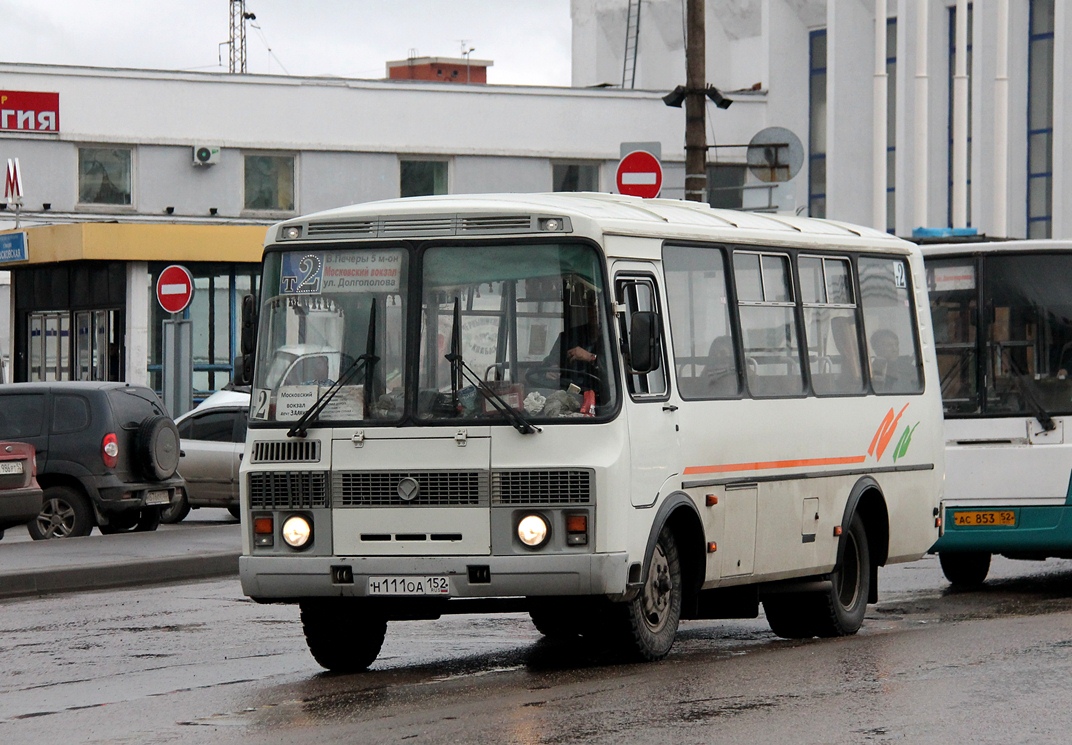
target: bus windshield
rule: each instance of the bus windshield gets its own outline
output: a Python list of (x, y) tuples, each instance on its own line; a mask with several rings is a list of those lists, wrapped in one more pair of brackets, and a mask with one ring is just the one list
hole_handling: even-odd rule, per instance
[[(561, 421), (610, 413), (617, 403), (613, 384), (604, 282), (599, 255), (589, 246), (567, 244), (532, 245), (437, 246), (426, 251), (422, 260), (421, 334), (417, 417), (423, 421), (473, 419), (503, 420), (499, 409), (508, 405), (527, 419)], [(455, 348), (459, 356), (448, 360)], [(471, 374), (462, 374), (462, 364)]]
[(1034, 416), (1072, 413), (1072, 300), (1067, 289), (1067, 278), (1072, 272), (1072, 254), (1054, 253), (994, 255), (928, 259), (927, 272), (946, 415)]
[[(265, 257), (264, 290), (260, 313), (259, 344), (251, 416), (253, 420), (297, 421), (320, 396), (340, 378), (346, 381), (318, 417), (330, 422), (377, 420), (387, 422), (400, 420), (404, 411), (404, 361), (403, 324), (407, 279), (408, 253), (400, 249), (360, 249), (338, 248), (330, 250), (310, 250), (270, 253)], [(354, 364), (365, 354), (369, 358), (358, 371)]]

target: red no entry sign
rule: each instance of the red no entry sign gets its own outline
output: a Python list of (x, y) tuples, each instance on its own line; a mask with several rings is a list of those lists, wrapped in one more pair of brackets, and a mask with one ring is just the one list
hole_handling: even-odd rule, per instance
[(193, 280), (191, 274), (185, 267), (178, 265), (170, 265), (161, 272), (156, 285), (156, 295), (159, 303), (166, 312), (173, 313), (180, 313), (186, 308), (192, 299), (193, 291)]
[(618, 192), (624, 195), (636, 196), (644, 198), (654, 198), (658, 196), (661, 190), (662, 178), (662, 170), (660, 162), (655, 156), (645, 150), (637, 150), (629, 153), (621, 159), (616, 172), (616, 181)]

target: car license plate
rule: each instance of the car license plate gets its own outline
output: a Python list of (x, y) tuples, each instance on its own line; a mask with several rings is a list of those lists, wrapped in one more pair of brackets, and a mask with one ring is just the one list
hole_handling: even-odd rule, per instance
[(170, 496), (168, 490), (156, 490), (147, 492), (145, 502), (146, 506), (168, 505), (170, 502)]
[(24, 467), (22, 461), (9, 461), (7, 462), (0, 462), (0, 474), (4, 475), (19, 474), (24, 474)]
[(954, 524), (958, 526), (1016, 526), (1016, 513), (1010, 510), (984, 510), (982, 511), (958, 511), (953, 513)]
[(449, 578), (445, 576), (372, 576), (368, 578), (367, 595), (450, 595), (450, 590)]

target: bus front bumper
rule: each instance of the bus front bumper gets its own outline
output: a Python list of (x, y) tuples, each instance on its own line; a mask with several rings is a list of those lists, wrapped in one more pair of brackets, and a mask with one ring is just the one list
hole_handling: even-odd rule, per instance
[[(628, 554), (620, 553), (555, 555), (416, 557), (362, 557), (240, 556), (240, 578), (244, 594), (258, 601), (284, 602), (313, 597), (363, 597), (484, 598), (556, 596), (622, 596), (627, 592)], [(427, 594), (430, 584), (442, 589), (445, 576), (448, 592)], [(426, 578), (437, 578), (429, 584)]]

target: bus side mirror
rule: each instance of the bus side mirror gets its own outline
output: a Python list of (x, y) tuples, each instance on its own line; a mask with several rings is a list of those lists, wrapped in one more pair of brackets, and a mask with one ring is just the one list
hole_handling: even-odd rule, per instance
[(240, 337), (240, 350), (242, 355), (252, 355), (255, 345), (257, 317), (256, 297), (252, 295), (245, 295), (242, 300), (241, 324)]
[(629, 340), (630, 367), (633, 373), (646, 374), (659, 368), (660, 360), (660, 324), (658, 314), (651, 311), (638, 311), (631, 314)]
[(233, 380), (236, 385), (251, 385), (253, 380), (253, 352), (255, 345), (257, 318), (256, 298), (252, 295), (245, 295), (242, 300), (241, 326), (240, 333), (240, 356), (235, 358), (233, 365)]

